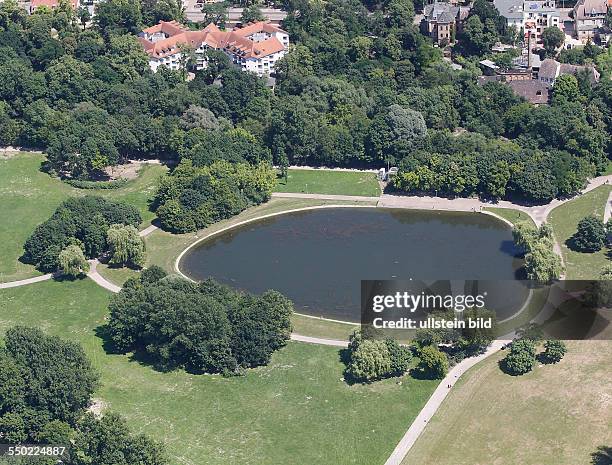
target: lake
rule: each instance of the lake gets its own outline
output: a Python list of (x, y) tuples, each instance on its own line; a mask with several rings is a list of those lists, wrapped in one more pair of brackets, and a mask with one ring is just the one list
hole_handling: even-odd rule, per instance
[(184, 274), (195, 280), (211, 277), (234, 287), (257, 293), (274, 288), (294, 300), (296, 312), (349, 321), (360, 321), (360, 281), (368, 279), (469, 280), (477, 279), (496, 280), (515, 280), (522, 263), (513, 244), (511, 229), (503, 222), (483, 214), (350, 207), (316, 209), (284, 214), (257, 221), (225, 231), (194, 246), (182, 258), (179, 265)]

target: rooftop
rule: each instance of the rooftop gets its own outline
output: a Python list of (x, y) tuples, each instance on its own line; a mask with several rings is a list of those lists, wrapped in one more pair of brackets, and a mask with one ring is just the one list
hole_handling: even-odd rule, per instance
[[(276, 26), (263, 22), (252, 23), (243, 28), (232, 31), (222, 31), (215, 25), (211, 23), (202, 30), (198, 31), (192, 31), (188, 30), (175, 21), (169, 22), (162, 21), (158, 24), (142, 31), (139, 40), (148, 55), (155, 58), (162, 58), (179, 52), (181, 45), (187, 45), (197, 48), (203, 43), (214, 49), (225, 49), (244, 58), (261, 58), (284, 50), (284, 45), (275, 37), (270, 37), (264, 40), (256, 42), (247, 37), (259, 32), (275, 33), (277, 32), (286, 33)], [(167, 37), (157, 40), (150, 40), (147, 36), (161, 32)]]

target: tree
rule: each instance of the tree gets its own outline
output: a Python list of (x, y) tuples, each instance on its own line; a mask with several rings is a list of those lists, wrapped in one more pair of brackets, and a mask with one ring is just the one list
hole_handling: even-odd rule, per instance
[(105, 36), (109, 37), (113, 34), (127, 34), (125, 33), (137, 34), (142, 30), (142, 15), (140, 7), (140, 2), (137, 0), (109, 0), (107, 1), (98, 3), (95, 8), (94, 23)]
[(135, 267), (143, 267), (145, 260), (145, 245), (144, 241), (140, 236), (138, 231), (133, 225), (112, 224), (107, 232), (107, 241), (109, 248), (110, 258), (109, 263), (115, 265), (127, 265)]
[(508, 372), (514, 375), (521, 375), (531, 371), (534, 367), (536, 362), (535, 353), (535, 345), (533, 341), (526, 339), (518, 339), (513, 341), (510, 347), (510, 353), (504, 358), (503, 363)]
[(181, 278), (168, 277), (152, 280), (146, 275), (140, 282), (127, 285), (110, 301), (108, 331), (116, 350), (122, 352), (133, 351), (147, 353), (147, 358), (160, 370), (182, 368), (194, 373), (222, 373), (228, 375), (236, 374), (246, 368), (267, 364), (272, 353), (284, 345), (290, 337), (291, 325), (290, 316), (293, 310), (292, 303), (276, 291), (268, 291), (259, 297), (239, 292), (210, 280), (197, 285)]
[(405, 346), (401, 346), (396, 340), (389, 338), (385, 340), (390, 357), (390, 369), (389, 374), (393, 376), (400, 376), (407, 372), (410, 367), (412, 359), (412, 354), (409, 348)]
[(20, 368), (27, 383), (24, 393), (24, 398), (28, 406), (47, 414), (51, 419), (55, 419), (73, 424), (88, 405), (92, 394), (98, 385), (98, 374), (94, 371), (81, 346), (73, 342), (66, 341), (54, 336), (48, 336), (38, 329), (17, 326), (9, 329), (5, 335), (6, 352)]
[(553, 87), (552, 103), (556, 105), (560, 105), (569, 102), (577, 102), (580, 96), (580, 92), (578, 82), (575, 76), (571, 74), (564, 74), (557, 78)]
[(548, 240), (538, 240), (531, 248), (530, 252), (525, 255), (525, 269), (528, 278), (536, 281), (546, 283), (559, 278), (563, 271), (563, 266), (560, 258), (553, 249), (552, 241)]
[(263, 21), (266, 19), (261, 10), (257, 4), (253, 4), (244, 8), (242, 13), (240, 19), (241, 24), (245, 25), (254, 22)]
[(432, 345), (429, 345), (419, 350), (419, 360), (420, 358), (419, 367), (424, 373), (434, 379), (441, 379), (445, 377), (448, 372), (449, 366), (447, 356), (437, 348)]
[(207, 3), (204, 4), (201, 11), (204, 15), (203, 23), (212, 23), (216, 24), (220, 28), (224, 28), (227, 20), (227, 10), (228, 6), (226, 2), (222, 1), (223, 2)]
[(578, 224), (576, 233), (571, 237), (571, 244), (576, 250), (586, 252), (595, 252), (600, 250), (605, 245), (607, 238), (606, 228), (602, 220), (592, 214), (580, 220)]
[(544, 29), (541, 35), (541, 39), (544, 47), (548, 56), (553, 56), (556, 54), (556, 50), (563, 44), (565, 39), (565, 34), (559, 27), (553, 26)]
[(77, 15), (80, 21), (83, 28), (84, 31), (85, 29), (86, 25), (90, 20), (91, 22), (91, 15), (88, 8), (81, 6), (80, 6), (77, 11)]
[(351, 357), (350, 362), (347, 368), (347, 374), (351, 377), (356, 380), (370, 381), (381, 378), (391, 371), (391, 358), (387, 344), (383, 341), (366, 339), (361, 342), (355, 351), (351, 353)]
[(72, 454), (75, 458), (74, 465), (94, 464), (98, 465), (129, 465), (133, 464), (148, 465), (165, 465), (169, 463), (162, 445), (142, 435), (135, 435), (131, 433), (125, 421), (118, 415), (112, 412), (104, 415), (101, 419), (96, 419), (92, 413), (86, 414), (79, 422), (76, 436), (74, 442)]
[(61, 272), (65, 275), (72, 277), (77, 277), (88, 272), (89, 270), (89, 264), (83, 253), (83, 250), (77, 245), (69, 245), (60, 252), (58, 259)]
[(559, 340), (547, 340), (545, 343), (545, 350), (542, 354), (543, 359), (548, 363), (556, 363), (560, 361), (568, 350), (564, 342)]

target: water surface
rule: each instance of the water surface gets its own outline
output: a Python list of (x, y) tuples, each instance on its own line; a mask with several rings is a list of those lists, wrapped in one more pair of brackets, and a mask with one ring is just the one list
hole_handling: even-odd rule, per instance
[(508, 226), (492, 217), (476, 213), (458, 213), (369, 208), (327, 208), (285, 214), (243, 225), (216, 236), (192, 248), (181, 260), (180, 270), (193, 279), (201, 280), (211, 276), (220, 281), (238, 288), (257, 293), (274, 288), (292, 299), (298, 312), (344, 320), (359, 321), (360, 281), (366, 279), (412, 278), (422, 280), (464, 279), (513, 280), (520, 265)]

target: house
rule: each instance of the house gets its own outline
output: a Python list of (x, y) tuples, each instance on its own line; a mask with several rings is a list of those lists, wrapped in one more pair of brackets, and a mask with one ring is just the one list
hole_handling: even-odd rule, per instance
[(542, 45), (541, 36), (543, 30), (549, 27), (562, 27), (560, 20), (560, 14), (557, 8), (554, 0), (494, 0), (493, 3), (498, 10), (501, 16), (505, 18), (508, 26), (514, 26), (517, 31), (523, 31), (525, 40), (531, 35), (537, 45)]
[(548, 105), (551, 95), (552, 85), (532, 79), (531, 76), (526, 76), (522, 75), (518, 77), (501, 74), (497, 74), (494, 76), (480, 76), (477, 81), (479, 85), (483, 85), (489, 82), (498, 82), (507, 85), (513, 92), (517, 96), (521, 97), (535, 106)]
[(548, 84), (552, 86), (560, 75), (567, 74), (576, 74), (584, 71), (588, 72), (591, 82), (594, 83), (598, 82), (601, 74), (591, 65), (572, 65), (559, 62), (553, 59), (544, 59), (541, 64), (538, 73), (538, 80), (543, 83)]
[(547, 105), (550, 99), (552, 86), (536, 80), (514, 80), (507, 83), (514, 92), (514, 94), (523, 98), (527, 101), (536, 106)]
[(462, 21), (467, 18), (469, 11), (469, 7), (459, 6), (454, 6), (450, 3), (436, 2), (425, 6), (424, 11), (424, 16), (421, 25), (423, 32), (429, 36), (439, 45), (447, 45), (454, 42), (456, 34), (460, 29)]
[(607, 11), (609, 7), (608, 0), (579, 0), (572, 11), (574, 20), (575, 37), (583, 43), (585, 43), (590, 39), (596, 39), (599, 35), (599, 31), (604, 28)]
[(177, 71), (185, 66), (184, 50), (188, 47), (195, 57), (195, 68), (199, 70), (207, 67), (206, 53), (208, 49), (222, 50), (229, 56), (233, 63), (243, 70), (253, 72), (261, 76), (269, 76), (274, 73), (274, 67), (277, 61), (286, 54), (289, 46), (289, 36), (287, 32), (274, 25), (264, 22), (256, 22), (231, 31), (221, 31), (213, 22), (200, 31), (191, 31), (175, 21), (168, 22), (162, 21), (156, 25), (143, 30), (139, 36), (139, 40), (148, 56), (150, 68), (155, 72), (161, 65)]
[[(38, 8), (42, 7), (46, 7), (52, 10), (56, 8), (60, 5), (60, 0), (31, 0), (28, 10), (30, 14), (33, 14)], [(69, 3), (74, 10), (78, 9), (79, 4), (79, 0), (70, 0)]]

